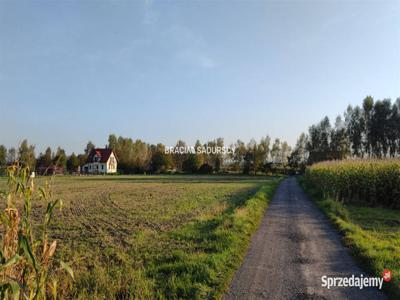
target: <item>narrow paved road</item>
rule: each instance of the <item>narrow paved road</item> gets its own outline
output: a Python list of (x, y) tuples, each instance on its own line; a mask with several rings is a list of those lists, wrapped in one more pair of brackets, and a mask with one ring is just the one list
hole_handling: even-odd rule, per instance
[(361, 290), (359, 288), (339, 287), (329, 289), (321, 286), (321, 279), (322, 275), (335, 276), (367, 275), (358, 268), (346, 249), (341, 243), (339, 234), (333, 229), (326, 218), (307, 197), (297, 182), (295, 178), (288, 178), (281, 183), (269, 206), (261, 226), (253, 237), (249, 251), (240, 268), (235, 275), (229, 291), (223, 299), (381, 299), (387, 299), (377, 288), (365, 288)]

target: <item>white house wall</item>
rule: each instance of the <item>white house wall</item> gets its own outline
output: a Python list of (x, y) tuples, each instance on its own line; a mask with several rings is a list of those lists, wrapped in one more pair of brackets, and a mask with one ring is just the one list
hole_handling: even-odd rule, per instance
[[(117, 171), (117, 161), (113, 153), (112, 153), (109, 158), (106, 164), (107, 172), (108, 173), (116, 173)], [(114, 159), (115, 165), (114, 163), (114, 168), (111, 167), (110, 164), (111, 159)]]

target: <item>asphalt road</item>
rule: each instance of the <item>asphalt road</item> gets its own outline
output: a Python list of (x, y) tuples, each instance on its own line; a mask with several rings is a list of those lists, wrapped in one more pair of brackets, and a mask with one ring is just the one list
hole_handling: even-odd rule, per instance
[(336, 276), (367, 275), (360, 270), (348, 253), (348, 249), (342, 245), (339, 234), (332, 227), (326, 218), (309, 199), (298, 184), (295, 178), (288, 178), (283, 181), (278, 188), (271, 202), (260, 227), (253, 237), (250, 248), (240, 268), (235, 275), (230, 288), (224, 299), (365, 299), (387, 299), (377, 288), (336, 287), (329, 289), (322, 287), (321, 276)]

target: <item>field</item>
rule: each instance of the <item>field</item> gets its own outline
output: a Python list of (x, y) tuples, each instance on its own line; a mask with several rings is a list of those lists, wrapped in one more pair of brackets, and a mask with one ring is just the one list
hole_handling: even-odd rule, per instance
[(400, 208), (400, 159), (367, 159), (363, 160), (328, 161), (315, 164), (306, 169), (306, 179), (321, 191), (324, 197), (328, 197), (342, 202), (366, 204), (370, 206), (378, 206), (392, 208)]
[(301, 178), (300, 182), (307, 192), (315, 201), (321, 210), (325, 212), (328, 217), (343, 235), (345, 244), (350, 248), (352, 253), (362, 267), (370, 273), (380, 277), (384, 269), (388, 269), (392, 271), (392, 280), (389, 284), (385, 285), (387, 294), (393, 299), (399, 299), (400, 295), (400, 210), (380, 207), (368, 207), (368, 202), (358, 201), (355, 203), (343, 203), (328, 197), (322, 192), (320, 187), (313, 184), (305, 178)]
[[(250, 235), (256, 228), (279, 180), (270, 177), (220, 176), (96, 176), (92, 177), (56, 177), (53, 192), (63, 200), (63, 208), (55, 214), (51, 230), (53, 237), (59, 241), (57, 256), (70, 263), (75, 273), (75, 282), (63, 279), (59, 284), (65, 298), (127, 299), (132, 298), (218, 298), (226, 288), (233, 273), (240, 263), (248, 244)], [(36, 220), (44, 209), (44, 205), (36, 202), (34, 209)], [(5, 188), (5, 180), (0, 178), (0, 189)], [(43, 183), (44, 178), (38, 178), (37, 183)]]

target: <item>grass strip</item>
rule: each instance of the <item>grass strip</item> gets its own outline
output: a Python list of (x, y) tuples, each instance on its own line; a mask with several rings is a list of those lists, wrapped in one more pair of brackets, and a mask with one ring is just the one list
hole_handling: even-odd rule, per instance
[(220, 299), (228, 287), (234, 273), (238, 269), (249, 246), (251, 237), (260, 225), (266, 209), (280, 181), (279, 178), (270, 180), (259, 189), (254, 195), (247, 199), (239, 199), (234, 203), (222, 214), (205, 220), (198, 220), (170, 234), (175, 243), (179, 245), (179, 249), (164, 255), (147, 267), (147, 275), (155, 281), (157, 294), (155, 298), (162, 299)]

